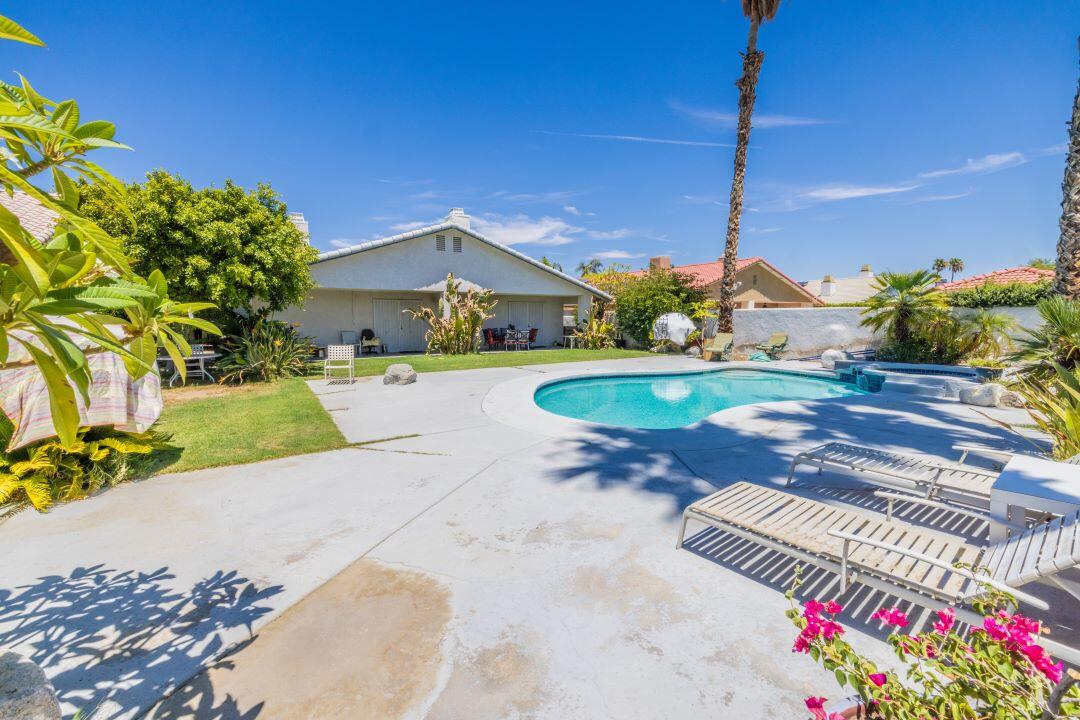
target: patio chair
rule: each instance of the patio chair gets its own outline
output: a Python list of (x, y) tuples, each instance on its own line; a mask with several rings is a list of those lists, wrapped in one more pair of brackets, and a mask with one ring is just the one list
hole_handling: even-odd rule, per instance
[(355, 347), (352, 345), (328, 345), (326, 351), (326, 359), (324, 362), (324, 379), (332, 379), (333, 370), (346, 369), (348, 374), (348, 379), (350, 383), (354, 381), (354, 369), (353, 360), (355, 356)]
[(536, 343), (538, 334), (538, 328), (530, 328), (528, 332), (526, 348), (530, 350), (535, 343)]
[(767, 341), (756, 346), (756, 349), (765, 353), (770, 359), (775, 360), (779, 359), (788, 344), (788, 334), (779, 333), (773, 333)]
[(728, 360), (733, 349), (733, 333), (719, 333), (712, 338), (706, 340), (702, 348), (702, 356), (704, 360), (709, 361), (716, 359), (722, 361)]
[(802, 452), (795, 456), (789, 470), (787, 485), (791, 484), (798, 465), (809, 465), (817, 468), (854, 476), (872, 484), (886, 486), (909, 492), (917, 492), (925, 497), (951, 500), (988, 510), (990, 503), (990, 490), (1001, 471), (956, 463), (950, 463), (839, 442), (831, 442)]
[(357, 333), (354, 331), (340, 331), (341, 339), (341, 344), (352, 346), (354, 349), (354, 356), (359, 343)]
[(384, 354), (386, 353), (387, 349), (381, 338), (377, 337), (371, 329), (363, 329), (360, 334), (360, 353), (362, 356), (365, 352), (374, 353), (378, 352)]
[[(977, 547), (957, 536), (896, 521), (880, 514), (844, 508), (746, 482), (738, 482), (686, 507), (676, 547), (683, 547), (688, 520), (695, 520), (840, 575), (840, 594), (856, 581), (927, 608), (929, 601), (955, 604), (960, 621), (981, 626), (982, 616), (963, 606), (982, 594), (987, 585), (1007, 592), (1021, 602), (1042, 610), (1050, 609), (1047, 603), (1017, 588), (1037, 580), (1056, 585), (1080, 600), (1080, 584), (1057, 575), (1080, 564), (1080, 510), (1055, 519), (988, 546)], [(1080, 650), (1042, 638), (1041, 642), (1054, 654), (1071, 663), (1080, 662)], [(878, 497), (944, 508), (985, 519), (979, 512), (963, 511), (929, 500), (878, 492)]]

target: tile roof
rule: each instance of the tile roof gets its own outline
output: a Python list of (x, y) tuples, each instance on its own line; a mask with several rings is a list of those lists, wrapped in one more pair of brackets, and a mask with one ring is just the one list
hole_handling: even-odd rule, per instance
[[(690, 275), (703, 285), (709, 285), (719, 282), (723, 275), (723, 261), (718, 261), (674, 266), (670, 269)], [(739, 258), (736, 262), (736, 272), (739, 272), (755, 264), (763, 264), (798, 290), (816, 303), (821, 303), (820, 299), (806, 290), (803, 286), (781, 271), (762, 257), (756, 256), (747, 258)], [(637, 275), (644, 274), (647, 270), (640, 270), (630, 273)]]
[(515, 257), (580, 287), (605, 300), (611, 300), (611, 296), (581, 280), (544, 264), (508, 246), (491, 239), (464, 226), (453, 222), (445, 222), (438, 224), (424, 227), (400, 234), (361, 243), (356, 245), (320, 253), (315, 263), (323, 262), (408, 240), (431, 233), (454, 229)]
[(9, 195), (5, 192), (0, 192), (0, 204), (16, 216), (23, 228), (40, 241), (50, 240), (53, 236), (53, 231), (59, 217), (56, 213), (42, 205), (39, 201), (20, 191), (16, 191), (13, 195)]
[(1044, 269), (1027, 266), (1015, 267), (977, 275), (953, 282), (944, 283), (938, 286), (943, 291), (955, 291), (969, 289), (986, 284), (1009, 284), (1013, 283), (1032, 284), (1052, 279), (1055, 275), (1053, 270)]

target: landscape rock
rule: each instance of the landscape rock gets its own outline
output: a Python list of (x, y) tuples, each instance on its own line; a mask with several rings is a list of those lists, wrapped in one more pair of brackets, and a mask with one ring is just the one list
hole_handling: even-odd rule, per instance
[(821, 364), (824, 369), (834, 369), (837, 360), (845, 360), (848, 358), (847, 353), (840, 350), (832, 349), (826, 349), (821, 355)]
[(0, 657), (0, 718), (7, 720), (60, 720), (61, 710), (53, 687), (40, 667), (20, 654), (13, 652), (5, 652)]
[(702, 351), (700, 347), (696, 345), (692, 345), (684, 351), (684, 355), (688, 357), (695, 358), (700, 358), (702, 355)]
[(417, 374), (410, 364), (404, 363), (396, 363), (389, 366), (384, 375), (383, 384), (406, 385), (416, 382), (417, 378)]
[(966, 404), (987, 407), (997, 407), (1006, 389), (1002, 385), (995, 383), (985, 383), (966, 387), (960, 390), (959, 397), (960, 401)]
[(1024, 398), (1020, 393), (1010, 390), (1006, 390), (1001, 396), (999, 400), (999, 405), (1003, 407), (1020, 408), (1027, 407)]
[(966, 382), (955, 380), (950, 380), (943, 383), (942, 388), (941, 397), (953, 399), (957, 399), (962, 389), (970, 386), (970, 384)]

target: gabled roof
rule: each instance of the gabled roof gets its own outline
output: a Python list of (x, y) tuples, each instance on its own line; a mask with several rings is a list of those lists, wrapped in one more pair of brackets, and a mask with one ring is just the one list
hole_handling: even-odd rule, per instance
[(807, 281), (803, 286), (812, 294), (816, 295), (826, 304), (836, 304), (860, 302), (878, 293), (876, 282), (877, 278), (873, 276), (858, 276), (845, 278), (832, 278), (833, 289), (830, 295), (821, 295), (823, 280), (815, 280)]
[[(670, 269), (692, 276), (702, 285), (711, 285), (718, 282), (722, 279), (724, 262), (719, 261), (674, 266)], [(736, 262), (736, 273), (740, 272), (756, 264), (761, 264), (788, 283), (794, 289), (815, 304), (822, 304), (821, 299), (809, 292), (805, 288), (760, 256), (745, 258), (738, 258)], [(632, 274), (645, 274), (645, 269)]]
[(9, 195), (5, 192), (0, 192), (0, 204), (18, 218), (22, 227), (38, 240), (44, 242), (52, 239), (54, 230), (59, 218), (58, 214), (44, 206), (37, 200), (22, 191), (15, 191), (13, 195)]
[(452, 230), (456, 230), (490, 246), (586, 290), (596, 296), (609, 301), (611, 296), (579, 279), (550, 267), (510, 247), (489, 238), (457, 223), (444, 222), (388, 237), (365, 242), (352, 246), (320, 253), (314, 264), (320, 263), (387, 246), (432, 233)]
[(1026, 266), (1020, 266), (1012, 268), (1004, 269), (978, 275), (953, 282), (943, 283), (937, 287), (942, 291), (956, 291), (974, 288), (986, 284), (1010, 284), (1014, 283), (1027, 284), (1033, 284), (1052, 279), (1055, 273), (1051, 270)]

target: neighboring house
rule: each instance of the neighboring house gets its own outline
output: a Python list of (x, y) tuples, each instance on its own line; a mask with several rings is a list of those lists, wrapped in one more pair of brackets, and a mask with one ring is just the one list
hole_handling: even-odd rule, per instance
[(59, 219), (59, 215), (46, 207), (32, 197), (21, 191), (16, 191), (10, 196), (5, 192), (0, 192), (0, 205), (7, 209), (18, 218), (22, 227), (38, 240), (44, 242), (52, 239), (54, 229)]
[(606, 293), (470, 229), (470, 218), (459, 208), (454, 208), (441, 224), (320, 254), (310, 269), (316, 285), (304, 307), (292, 307), (278, 314), (281, 319), (301, 323), (300, 333), (314, 338), (319, 345), (340, 343), (342, 331), (358, 333), (369, 328), (387, 345), (390, 352), (425, 351), (426, 324), (404, 311), (425, 306), (436, 307), (449, 272), (462, 282), (462, 288), (485, 288), (494, 291), (497, 304), (485, 327), (538, 328), (537, 345), (549, 345), (563, 339), (564, 305), (575, 305), (579, 318), (585, 315), (595, 299), (610, 300)]
[[(798, 283), (761, 257), (737, 259), (735, 282), (735, 308), (793, 308), (820, 305), (821, 301)], [(710, 298), (719, 299), (720, 284), (723, 274), (723, 260), (714, 262), (672, 266), (668, 255), (650, 258), (650, 267), (671, 269), (693, 276), (701, 285), (705, 286)]]
[(875, 276), (869, 264), (865, 264), (861, 268), (859, 273), (856, 277), (836, 278), (830, 274), (826, 274), (822, 280), (813, 280), (802, 283), (806, 290), (819, 298), (825, 305), (831, 305), (862, 302), (878, 292), (876, 288)]
[(1055, 274), (1053, 270), (1024, 266), (1010, 268), (973, 276), (965, 279), (938, 284), (939, 289), (947, 292), (971, 289), (986, 284), (1033, 284), (1053, 280)]

